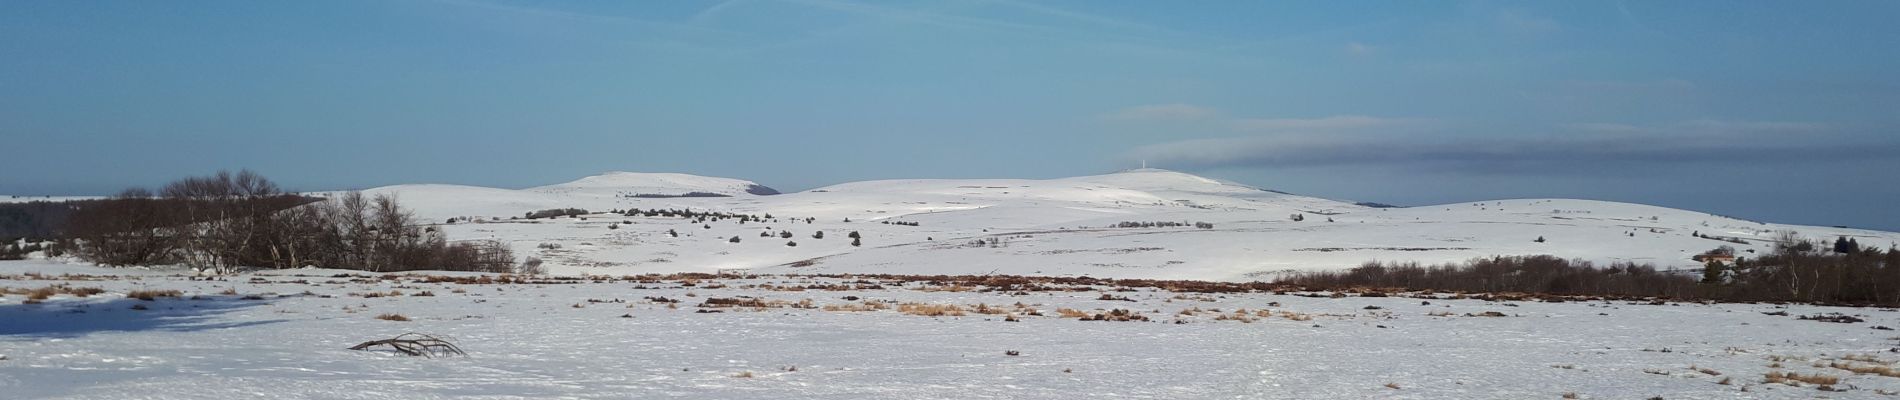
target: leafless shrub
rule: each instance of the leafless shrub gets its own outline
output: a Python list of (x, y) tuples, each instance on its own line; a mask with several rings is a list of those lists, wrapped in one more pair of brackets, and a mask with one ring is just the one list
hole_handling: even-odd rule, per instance
[(367, 351), (380, 347), (384, 347), (402, 354), (412, 356), (431, 357), (447, 355), (455, 355), (466, 356), (467, 354), (456, 345), (451, 342), (435, 336), (417, 333), (405, 333), (394, 338), (364, 342), (348, 349)]

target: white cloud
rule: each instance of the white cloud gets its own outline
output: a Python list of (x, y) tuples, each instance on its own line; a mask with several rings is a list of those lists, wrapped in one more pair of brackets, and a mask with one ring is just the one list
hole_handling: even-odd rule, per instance
[[(1485, 173), (1531, 173), (1591, 170), (1601, 168), (1690, 163), (1795, 163), (1863, 159), (1900, 159), (1900, 140), (1860, 140), (1819, 124), (1791, 122), (1696, 120), (1646, 125), (1603, 123), (1565, 125), (1546, 133), (1479, 136), (1452, 136), (1441, 134), (1411, 134), (1405, 129), (1369, 129), (1389, 120), (1369, 117), (1333, 117), (1309, 120), (1279, 120), (1261, 125), (1301, 132), (1176, 141), (1140, 147), (1133, 155), (1150, 161), (1187, 168), (1376, 165), (1407, 168), (1426, 167)], [(1325, 130), (1320, 127), (1354, 127), (1358, 130)]]

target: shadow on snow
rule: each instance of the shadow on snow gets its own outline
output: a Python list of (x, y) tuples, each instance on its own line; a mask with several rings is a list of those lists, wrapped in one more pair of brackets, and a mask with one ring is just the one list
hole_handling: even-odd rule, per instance
[[(233, 296), (204, 296), (196, 299), (166, 298), (150, 301), (127, 298), (101, 300), (97, 297), (85, 299), (56, 299), (40, 304), (12, 304), (0, 305), (0, 340), (77, 337), (100, 332), (129, 332), (146, 331), (189, 332), (252, 326), (280, 322), (285, 320), (231, 321), (218, 321), (219, 315), (267, 304), (269, 300), (241, 300)], [(142, 305), (146, 310), (135, 309), (135, 305)]]

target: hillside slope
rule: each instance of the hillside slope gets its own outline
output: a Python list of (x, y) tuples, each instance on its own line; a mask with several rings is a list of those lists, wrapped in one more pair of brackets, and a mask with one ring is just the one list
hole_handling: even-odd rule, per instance
[[(397, 195), (428, 222), (467, 216), (486, 220), (445, 226), (452, 239), (496, 239), (512, 243), (520, 254), (546, 258), (558, 274), (611, 274), (742, 269), (784, 273), (1023, 274), (1255, 281), (1286, 271), (1347, 268), (1371, 260), (1441, 263), (1495, 255), (1548, 254), (1603, 263), (1623, 261), (1654, 264), (1663, 268), (1696, 268), (1690, 257), (1727, 244), (1746, 255), (1769, 251), (1774, 238), (1786, 230), (1818, 240), (1852, 236), (1864, 245), (1884, 247), (1900, 243), (1900, 233), (1761, 223), (1684, 210), (1615, 202), (1557, 199), (1520, 199), (1402, 208), (1371, 208), (1343, 202), (1271, 191), (1172, 171), (1145, 169), (1102, 175), (1055, 179), (927, 179), (854, 182), (776, 196), (751, 195), (748, 181), (675, 174), (608, 173), (565, 184), (518, 190), (445, 185), (401, 185), (370, 190)], [(630, 217), (603, 213), (628, 209), (685, 209), (773, 217), (745, 224), (736, 219), (698, 221), (674, 217)], [(585, 219), (509, 220), (534, 209), (581, 207), (598, 213)], [(695, 192), (714, 193), (728, 197), (640, 197), (635, 194), (682, 194)], [(1115, 227), (1125, 222), (1159, 223), (1152, 227)], [(858, 247), (846, 236), (853, 231), (863, 236)]]

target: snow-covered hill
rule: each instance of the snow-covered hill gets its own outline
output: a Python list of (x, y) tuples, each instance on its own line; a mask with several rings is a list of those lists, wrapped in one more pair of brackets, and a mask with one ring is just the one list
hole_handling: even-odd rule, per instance
[(656, 198), (679, 197), (718, 197), (772, 195), (779, 194), (776, 190), (750, 181), (673, 173), (643, 173), (615, 171), (579, 179), (568, 183), (532, 188), (527, 191), (555, 194), (584, 195), (615, 197), (639, 197)]
[[(1283, 271), (1346, 268), (1371, 260), (1441, 263), (1495, 255), (1547, 254), (1600, 262), (1632, 261), (1667, 268), (1695, 268), (1692, 256), (1725, 245), (1760, 255), (1783, 230), (1819, 240), (1850, 236), (1865, 245), (1883, 247), (1900, 244), (1900, 233), (1760, 223), (1697, 212), (1634, 204), (1566, 199), (1521, 199), (1402, 208), (1372, 208), (1339, 201), (1288, 194), (1166, 170), (1145, 169), (1102, 175), (1055, 179), (923, 179), (856, 182), (773, 196), (750, 181), (676, 174), (607, 173), (564, 184), (517, 190), (445, 185), (398, 185), (368, 191), (394, 194), (428, 222), (471, 216), (485, 221), (445, 226), (452, 239), (496, 239), (513, 243), (519, 253), (547, 258), (556, 274), (678, 272), (741, 269), (781, 273), (1020, 274), (1255, 281)], [(626, 209), (680, 209), (774, 216), (774, 220), (741, 224), (735, 219), (700, 222), (679, 218), (624, 217), (603, 212)], [(509, 220), (532, 210), (573, 207), (597, 212), (585, 219)], [(1187, 226), (1121, 228), (1122, 222), (1168, 222)], [(668, 197), (701, 192), (725, 197)], [(851, 246), (850, 232), (860, 232), (861, 246)], [(776, 234), (791, 231), (791, 240)]]

